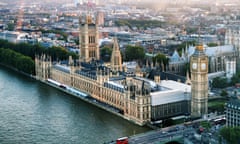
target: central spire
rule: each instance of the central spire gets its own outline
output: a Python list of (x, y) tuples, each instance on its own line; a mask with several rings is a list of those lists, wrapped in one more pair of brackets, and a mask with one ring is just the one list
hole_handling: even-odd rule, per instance
[(114, 40), (113, 51), (112, 50), (111, 61), (111, 67), (112, 71), (116, 72), (121, 71), (122, 71), (122, 63), (121, 52), (120, 52), (118, 43), (117, 38), (112, 39)]

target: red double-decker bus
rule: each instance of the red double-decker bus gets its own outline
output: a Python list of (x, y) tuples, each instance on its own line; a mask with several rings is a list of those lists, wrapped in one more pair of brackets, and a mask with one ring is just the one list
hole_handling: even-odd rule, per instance
[(121, 137), (123, 138), (119, 138), (116, 140), (116, 144), (128, 144), (128, 137)]

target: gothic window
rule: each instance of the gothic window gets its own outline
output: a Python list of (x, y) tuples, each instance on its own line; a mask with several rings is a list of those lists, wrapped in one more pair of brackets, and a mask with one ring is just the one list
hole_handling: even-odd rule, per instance
[(85, 38), (86, 37), (82, 36), (82, 42), (85, 43)]

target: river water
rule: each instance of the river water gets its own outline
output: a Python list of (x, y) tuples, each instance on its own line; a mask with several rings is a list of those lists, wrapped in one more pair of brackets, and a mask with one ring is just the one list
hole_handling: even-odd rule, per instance
[(110, 113), (98, 108), (79, 99), (64, 93), (56, 89), (20, 74), (11, 70), (9, 70), (0, 66), (0, 144), (10, 144), (21, 143), (26, 144), (30, 143), (43, 144), (87, 144), (100, 144), (114, 140), (120, 137), (128, 136), (148, 131), (151, 129), (145, 127), (141, 127), (127, 121)]

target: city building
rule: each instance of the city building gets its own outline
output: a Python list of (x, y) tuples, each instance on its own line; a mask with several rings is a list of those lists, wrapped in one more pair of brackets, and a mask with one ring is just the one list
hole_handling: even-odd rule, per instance
[[(236, 68), (237, 59), (236, 50), (233, 45), (225, 45), (221, 46), (209, 47), (205, 45), (203, 45), (203, 49), (205, 54), (209, 57), (208, 69), (209, 73), (213, 73), (223, 71), (226, 73), (226, 77), (230, 79), (235, 73), (236, 75), (237, 67)], [(167, 68), (167, 71), (173, 73), (178, 74), (183, 72), (184, 68), (189, 61), (191, 56), (195, 53), (196, 49), (196, 47), (194, 46), (186, 46), (185, 51), (183, 48), (182, 50), (181, 57), (180, 55), (177, 51), (173, 51), (175, 52), (169, 57), (169, 64)]]
[(170, 80), (163, 80), (159, 83), (159, 87), (163, 90), (151, 93), (151, 121), (155, 121), (162, 120), (167, 118), (171, 118), (177, 116), (186, 116), (190, 115), (191, 111), (191, 107), (190, 109), (191, 103), (191, 86), (186, 84)]
[(79, 31), (80, 51), (80, 61), (83, 62), (89, 62), (92, 60), (98, 60), (100, 59), (99, 48), (99, 44), (98, 39), (99, 41), (98, 23), (97, 25), (98, 20), (96, 18), (95, 24), (92, 17), (92, 15), (85, 15), (85, 16), (79, 19)]
[(28, 40), (28, 36), (30, 36), (26, 33), (11, 31), (2, 31), (4, 32), (0, 32), (0, 39), (3, 39), (13, 43), (27, 42)]
[(235, 47), (236, 55), (236, 59), (237, 57), (236, 64), (236, 69), (239, 70), (240, 70), (240, 31), (238, 26), (234, 27), (235, 26), (231, 27), (226, 30), (225, 37), (225, 44), (228, 45), (233, 45), (234, 49)]
[(181, 83), (168, 80), (164, 81), (161, 81), (160, 74), (154, 74), (154, 81), (142, 77), (143, 73), (137, 63), (135, 71), (128, 70), (122, 66), (121, 54), (119, 50), (119, 46), (116, 38), (114, 38), (114, 42), (110, 65), (103, 63), (99, 58), (99, 49), (96, 44), (98, 41), (97, 23), (93, 24), (92, 18), (88, 15), (85, 16), (85, 21), (80, 20), (80, 56), (79, 60), (73, 60), (70, 56), (68, 62), (52, 62), (50, 57), (44, 55), (40, 56), (36, 56), (35, 60), (36, 70), (36, 79), (46, 82), (49, 82), (57, 85), (65, 90), (72, 90), (88, 94), (90, 98), (105, 104), (105, 105), (113, 107), (114, 111), (121, 115), (126, 119), (135, 122), (136, 124), (143, 125), (153, 121), (157, 121), (181, 115), (185, 115), (190, 113), (191, 86)]
[(191, 107), (191, 115), (194, 117), (201, 117), (208, 113), (208, 56), (204, 53), (203, 49), (203, 45), (199, 44), (196, 48), (196, 49), (193, 55), (191, 56), (190, 61), (191, 81), (192, 90)]
[(240, 100), (238, 99), (231, 99), (230, 101), (225, 104), (226, 121), (226, 125), (230, 127), (233, 127), (240, 126)]

